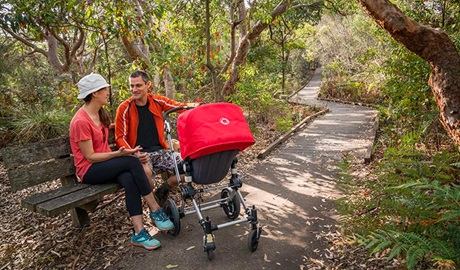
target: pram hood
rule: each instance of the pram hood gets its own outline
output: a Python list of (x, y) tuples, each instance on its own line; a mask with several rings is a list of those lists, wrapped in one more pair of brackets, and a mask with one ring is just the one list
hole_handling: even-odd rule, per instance
[(189, 158), (193, 159), (218, 152), (236, 149), (241, 151), (254, 144), (254, 138), (244, 117), (242, 110), (235, 104), (221, 102), (202, 105), (193, 109), (184, 112), (180, 114), (177, 120), (177, 128), (181, 155), (183, 159)]

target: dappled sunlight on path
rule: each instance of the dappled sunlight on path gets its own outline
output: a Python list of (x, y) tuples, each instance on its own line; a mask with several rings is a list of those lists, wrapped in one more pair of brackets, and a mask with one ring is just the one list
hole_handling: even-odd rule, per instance
[(261, 243), (267, 238), (275, 240), (278, 246), (284, 246), (284, 252), (273, 254), (284, 259), (297, 266), (303, 265), (308, 268), (308, 259), (316, 262), (320, 261), (326, 265), (331, 245), (324, 236), (335, 231), (338, 217), (336, 212), (334, 200), (340, 198), (341, 194), (336, 187), (339, 172), (338, 164), (345, 157), (352, 155), (363, 161), (372, 145), (374, 137), (373, 130), (377, 115), (375, 110), (364, 107), (319, 101), (316, 98), (321, 79), (320, 69), (309, 84), (289, 100), (305, 104), (317, 104), (328, 107), (329, 112), (317, 118), (306, 127), (299, 131), (262, 161), (249, 172), (243, 190), (249, 193), (246, 197), (249, 202), (258, 206), (262, 217), (261, 222), (267, 229), (267, 235), (262, 238)]
[[(372, 132), (377, 113), (372, 109), (349, 105), (319, 101), (316, 98), (321, 81), (321, 70), (318, 69), (309, 84), (289, 99), (304, 104), (318, 104), (328, 107), (329, 112), (315, 119), (269, 154), (266, 159), (258, 161), (242, 176), (243, 182), (241, 192), (249, 206), (255, 205), (258, 210), (258, 218), (264, 230), (257, 250), (252, 253), (247, 249), (248, 225), (244, 224), (217, 230), (215, 234), (217, 247), (213, 261), (207, 261), (200, 243), (203, 236), (201, 227), (195, 216), (182, 218), (182, 232), (173, 239), (169, 237), (159, 237), (165, 245), (161, 250), (144, 254), (140, 260), (134, 258), (121, 263), (116, 267), (108, 269), (122, 269), (126, 267), (133, 269), (147, 269), (154, 262), (163, 267), (169, 264), (178, 265), (178, 269), (326, 269), (332, 259), (332, 245), (328, 239), (328, 235), (337, 233), (338, 216), (336, 210), (335, 200), (341, 196), (337, 188), (339, 163), (345, 156), (354, 155), (361, 159), (365, 157), (373, 141)], [(217, 209), (205, 214), (210, 216), (214, 224), (227, 220), (221, 209)]]

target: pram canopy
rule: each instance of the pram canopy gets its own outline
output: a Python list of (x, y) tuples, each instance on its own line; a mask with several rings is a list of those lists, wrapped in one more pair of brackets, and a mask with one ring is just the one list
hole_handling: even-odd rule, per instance
[(254, 138), (244, 117), (242, 110), (236, 104), (221, 102), (202, 105), (193, 109), (184, 112), (180, 114), (177, 120), (177, 124), (178, 138), (180, 142), (180, 152), (183, 159), (189, 158), (193, 159), (218, 152), (236, 149), (241, 151), (254, 144)]

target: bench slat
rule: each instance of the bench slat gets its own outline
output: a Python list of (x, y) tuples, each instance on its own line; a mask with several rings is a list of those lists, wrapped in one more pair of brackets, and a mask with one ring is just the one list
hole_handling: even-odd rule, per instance
[(121, 186), (115, 183), (110, 184), (94, 185), (88, 185), (87, 187), (75, 191), (54, 199), (48, 200), (36, 206), (36, 211), (41, 214), (52, 217), (69, 210), (83, 205), (91, 202), (95, 200), (103, 197), (104, 195), (113, 193), (121, 189)]
[(26, 167), (21, 167), (9, 170), (8, 175), (10, 181), (11, 189), (14, 191), (20, 190), (29, 187), (49, 181), (53, 181), (62, 177), (73, 175), (75, 174), (75, 168), (73, 164), (73, 157), (68, 157), (61, 159), (54, 160), (44, 163), (36, 163)]
[(74, 192), (78, 190), (83, 189), (89, 186), (88, 184), (78, 183), (74, 184), (72, 184), (64, 186), (61, 186), (61, 187), (57, 189), (51, 190), (47, 192), (35, 194), (22, 200), (21, 204), (25, 208), (30, 210), (36, 212), (36, 205), (43, 203), (47, 201), (55, 199), (67, 194)]
[(71, 152), (69, 137), (62, 137), (48, 140), (24, 145), (20, 145), (2, 148), (2, 152), (5, 168), (13, 168), (18, 166), (27, 165), (34, 162), (43, 161), (58, 157), (69, 156)]

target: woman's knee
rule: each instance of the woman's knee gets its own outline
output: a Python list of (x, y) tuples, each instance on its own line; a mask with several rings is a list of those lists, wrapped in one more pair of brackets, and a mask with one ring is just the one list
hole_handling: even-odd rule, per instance
[(127, 167), (128, 165), (131, 168), (137, 168), (135, 169), (143, 168), (143, 165), (139, 159), (140, 158), (138, 158), (134, 156), (124, 156)]
[(117, 182), (124, 188), (126, 192), (128, 192), (132, 190), (137, 190), (137, 188), (135, 182), (131, 173), (127, 171), (120, 174), (117, 178)]

